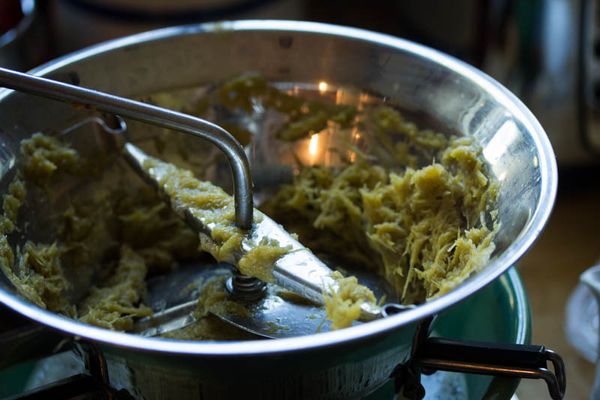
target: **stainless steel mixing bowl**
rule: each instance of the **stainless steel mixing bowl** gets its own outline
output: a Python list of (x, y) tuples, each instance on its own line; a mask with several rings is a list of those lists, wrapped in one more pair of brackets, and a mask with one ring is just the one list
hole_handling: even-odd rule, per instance
[[(434, 50), (400, 39), (361, 30), (314, 23), (282, 21), (241, 21), (171, 28), (129, 37), (84, 50), (38, 68), (34, 73), (124, 96), (134, 96), (215, 82), (249, 71), (258, 71), (274, 82), (328, 82), (341, 86), (351, 86), (382, 97), (399, 108), (424, 114), (434, 126), (474, 137), (482, 146), (484, 156), (500, 185), (499, 210), (500, 229), (493, 258), (484, 270), (451, 292), (416, 308), (391, 317), (347, 329), (284, 340), (222, 343), (186, 342), (142, 337), (96, 328), (41, 309), (18, 297), (4, 276), (0, 281), (0, 301), (14, 310), (40, 323), (94, 345), (121, 372), (111, 377), (111, 385), (133, 389), (133, 394), (153, 398), (149, 389), (171, 387), (188, 396), (225, 397), (234, 393), (252, 393), (263, 398), (348, 398), (359, 397), (374, 390), (389, 376), (394, 367), (409, 356), (411, 341), (418, 322), (466, 298), (496, 279), (519, 259), (538, 236), (551, 211), (557, 186), (557, 173), (553, 152), (545, 133), (535, 118), (518, 99), (495, 81), (468, 65)], [(81, 111), (63, 104), (5, 90), (0, 93), (0, 129), (3, 133), (0, 160), (4, 186), (18, 161), (18, 142), (36, 131), (65, 126), (81, 117)]]

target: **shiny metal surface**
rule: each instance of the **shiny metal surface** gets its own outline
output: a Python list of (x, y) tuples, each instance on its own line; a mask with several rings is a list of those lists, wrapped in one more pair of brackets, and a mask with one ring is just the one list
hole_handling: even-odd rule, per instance
[[(333, 271), (312, 252), (298, 241), (279, 224), (258, 210), (254, 210), (253, 214), (256, 218), (249, 231), (242, 241), (240, 251), (231, 255), (231, 259), (225, 261), (237, 266), (240, 259), (262, 243), (275, 241), (279, 246), (289, 248), (289, 252), (278, 259), (273, 266), (273, 279), (277, 285), (314, 303), (305, 310), (303, 306), (286, 305), (282, 308), (282, 300), (273, 298), (262, 301), (252, 310), (250, 315), (229, 314), (224, 310), (220, 310), (216, 313), (222, 319), (251, 332), (269, 338), (293, 337), (328, 331), (329, 324), (323, 324), (324, 316), (322, 312), (317, 312), (315, 305), (325, 305), (324, 293), (335, 293), (339, 288), (339, 283), (333, 276)], [(131, 143), (125, 143), (122, 150), (125, 157), (138, 173), (153, 184), (168, 200), (172, 209), (197, 232), (207, 235), (206, 240), (211, 240), (214, 224), (207, 220), (207, 213), (203, 210), (168, 197), (160, 183), (165, 181), (169, 172), (168, 165), (155, 158), (156, 164), (150, 168), (145, 167), (147, 161), (153, 158)], [(183, 310), (191, 308), (189, 306), (172, 310), (178, 321), (169, 322), (167, 327), (153, 327), (149, 330), (141, 332), (143, 336), (151, 336), (183, 327), (194, 322), (193, 318), (180, 318)], [(371, 321), (382, 317), (382, 307), (365, 301), (361, 306), (360, 321)], [(404, 311), (404, 306), (398, 304), (386, 305)], [(168, 312), (159, 316), (160, 321), (167, 320)], [(143, 331), (137, 328), (137, 332)]]
[[(96, 343), (130, 370), (144, 367), (148, 383), (159, 371), (184, 374), (193, 370), (195, 378), (216, 381), (247, 362), (271, 374), (269, 382), (284, 382), (301, 368), (309, 368), (312, 374), (342, 374), (348, 382), (364, 382), (361, 394), (373, 390), (396, 364), (408, 356), (410, 344), (398, 346), (398, 340), (404, 338), (409, 342), (418, 321), (452, 306), (490, 283), (517, 261), (539, 235), (552, 209), (557, 184), (554, 154), (543, 129), (526, 107), (505, 88), (473, 67), (431, 49), (397, 38), (356, 29), (313, 23), (285, 21), (238, 21), (174, 28), (138, 35), (85, 50), (36, 70), (37, 74), (68, 79), (75, 77), (85, 86), (125, 96), (132, 96), (217, 81), (247, 71), (259, 71), (273, 82), (330, 82), (340, 85), (350, 85), (385, 98), (389, 103), (410, 111), (421, 111), (428, 119), (418, 122), (423, 125), (430, 121), (450, 132), (459, 132), (474, 137), (484, 149), (483, 154), (500, 184), (499, 220), (502, 224), (493, 258), (485, 269), (448, 294), (400, 314), (343, 330), (289, 339), (248, 342), (184, 342), (135, 336), (89, 326), (37, 308), (18, 297), (6, 283), (0, 280), (0, 301), (20, 313), (53, 328)], [(5, 146), (0, 156), (5, 166), (15, 162), (18, 140), (38, 130), (67, 123), (78, 118), (77, 110), (6, 91), (0, 94), (0, 127), (5, 133)], [(351, 348), (355, 359), (361, 360), (359, 369), (346, 355)], [(328, 397), (336, 397), (337, 387), (331, 387)]]
[[(192, 313), (197, 309), (198, 297), (209, 278), (217, 276), (230, 277), (234, 273), (233, 266), (226, 264), (196, 263), (184, 265), (171, 273), (150, 279), (148, 283), (148, 305), (155, 311), (152, 316), (143, 318), (135, 322), (132, 332), (148, 337), (156, 336), (188, 326), (197, 321)], [(257, 336), (256, 338), (278, 339), (329, 331), (331, 323), (327, 320), (325, 310), (318, 302), (313, 302), (291, 297), (289, 293), (276, 284), (267, 284), (260, 298), (253, 301), (245, 301), (248, 314), (230, 313), (226, 310), (214, 310), (210, 312), (219, 318)], [(384, 297), (389, 301), (397, 301), (397, 295), (388, 283), (382, 278), (361, 270), (350, 270), (349, 273), (357, 277), (359, 281), (372, 289), (378, 299)], [(381, 317), (404, 311), (412, 306), (404, 306), (396, 304), (387, 304), (382, 308)], [(184, 290), (190, 287), (190, 282), (198, 282), (195, 291)], [(372, 318), (381, 316), (377, 314)], [(384, 313), (391, 310), (388, 314)]]
[(558, 161), (563, 167), (588, 165), (598, 161), (600, 146), (600, 132), (596, 109), (597, 105), (597, 49), (594, 45), (597, 15), (594, 11), (597, 1), (578, 0), (568, 1), (535, 1), (521, 0), (510, 2), (493, 0), (489, 9), (489, 39), (485, 46), (485, 55), (481, 68), (515, 93), (536, 116), (545, 129), (555, 150)]
[(438, 3), (434, 0), (415, 2), (404, 2), (399, 6), (420, 35), (435, 47), (459, 55), (492, 76), (516, 94), (536, 116), (546, 131), (554, 148), (559, 164), (564, 167), (595, 166), (600, 162), (600, 23), (597, 0), (575, 0), (567, 1), (545, 0), (534, 1), (528, 0), (493, 0), (482, 2), (475, 0), (461, 0), (446, 4), (432, 17), (430, 9)]
[[(527, 344), (530, 330), (528, 303), (515, 269), (511, 268), (507, 273), (483, 290), (437, 318), (434, 329), (436, 335), (444, 337), (465, 338), (460, 332), (471, 332), (469, 340), (487, 341), (493, 343), (512, 343)], [(443, 399), (479, 399), (492, 392), (497, 399), (511, 399), (519, 380), (512, 378), (496, 378), (491, 380), (487, 376), (478, 375), (447, 373), (439, 371), (432, 376), (421, 376), (421, 383), (425, 388), (428, 397)], [(86, 373), (81, 361), (77, 362), (70, 353), (62, 353), (38, 363), (26, 388), (30, 389), (49, 384), (78, 373)], [(164, 386), (158, 389), (160, 393), (157, 397), (184, 398), (184, 393), (188, 393), (194, 389), (203, 389), (200, 385), (184, 385), (180, 383), (176, 386), (183, 390), (178, 392), (175, 386)], [(392, 399), (394, 391), (394, 382), (389, 380), (385, 385), (363, 399), (370, 400), (385, 398)], [(464, 315), (470, 312), (473, 306), (482, 312), (477, 313), (477, 318), (465, 319)], [(497, 315), (507, 316), (501, 323), (497, 319)], [(108, 367), (110, 379), (113, 364), (109, 363)], [(253, 367), (260, 362), (255, 360)], [(539, 391), (534, 393), (539, 396)]]
[(252, 190), (252, 179), (247, 158), (243, 149), (230, 133), (219, 126), (199, 118), (113, 95), (43, 78), (33, 76), (4, 68), (0, 68), (0, 86), (9, 88), (71, 104), (76, 107), (88, 107), (116, 115), (129, 118), (203, 138), (209, 141), (221, 150), (226, 156), (230, 164), (235, 184), (234, 189), (235, 207), (237, 224), (243, 229), (249, 229), (252, 224), (253, 207)]
[[(337, 287), (337, 283), (331, 276), (332, 271), (309, 250), (296, 240), (279, 224), (260, 212), (255, 210), (257, 219), (248, 236), (243, 239), (240, 252), (232, 255), (232, 259), (228, 261), (235, 265), (242, 256), (257, 246), (264, 240), (275, 240), (283, 247), (291, 247), (290, 253), (280, 258), (274, 266), (274, 275), (276, 282), (283, 287), (308, 299), (319, 304), (323, 304), (322, 287)], [(157, 186), (167, 177), (168, 171), (160, 161), (156, 166), (146, 169), (142, 166), (151, 158), (136, 146), (130, 143), (126, 143), (123, 150), (130, 162), (136, 166), (139, 171)], [(199, 210), (177, 202), (170, 198), (172, 209), (194, 229), (198, 232), (211, 236), (212, 224), (206, 220), (206, 215)]]

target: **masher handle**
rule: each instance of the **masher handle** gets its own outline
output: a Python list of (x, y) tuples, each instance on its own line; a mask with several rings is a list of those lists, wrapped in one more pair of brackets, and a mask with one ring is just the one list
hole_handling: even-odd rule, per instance
[(242, 147), (232, 135), (221, 127), (203, 119), (133, 100), (109, 94), (19, 72), (4, 68), (0, 68), (0, 86), (67, 103), (77, 106), (82, 106), (140, 121), (153, 125), (174, 130), (206, 139), (218, 147), (226, 156), (230, 164), (233, 176), (236, 219), (237, 225), (243, 229), (248, 229), (252, 226), (253, 215), (252, 179), (248, 160)]
[[(264, 242), (275, 242), (280, 246), (289, 249), (287, 253), (275, 261), (272, 272), (275, 284), (315, 303), (324, 305), (324, 292), (337, 292), (339, 285), (338, 281), (333, 277), (333, 271), (312, 252), (297, 240), (279, 224), (259, 211), (254, 210), (256, 217), (252, 227), (243, 238), (239, 251), (232, 254), (233, 259), (229, 261), (236, 265), (240, 258)], [(168, 169), (164, 167), (165, 163), (151, 157), (132, 143), (127, 142), (122, 145), (123, 153), (130, 165), (136, 169), (138, 173), (154, 185), (160, 193), (168, 197), (160, 182), (164, 181)], [(213, 223), (206, 219), (205, 213), (199, 212), (191, 205), (186, 203), (180, 203), (174, 199), (168, 199), (171, 207), (193, 230), (212, 236)], [(365, 301), (361, 306), (361, 320), (367, 321), (382, 317), (380, 306)], [(155, 165), (152, 169), (144, 167), (150, 159), (154, 160)]]

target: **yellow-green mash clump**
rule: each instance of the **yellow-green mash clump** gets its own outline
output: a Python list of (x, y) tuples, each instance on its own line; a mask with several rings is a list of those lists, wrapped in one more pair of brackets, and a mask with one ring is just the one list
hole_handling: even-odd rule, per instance
[[(472, 138), (421, 129), (398, 110), (378, 100), (359, 103), (324, 101), (313, 94), (309, 99), (275, 87), (260, 76), (250, 75), (229, 80), (187, 101), (172, 95), (152, 95), (145, 100), (216, 120), (226, 127), (253, 153), (265, 147), (275, 156), (286, 150), (284, 160), (294, 173), (289, 182), (261, 193), (261, 210), (294, 234), (318, 255), (371, 271), (384, 277), (395, 289), (402, 303), (417, 304), (447, 293), (487, 264), (495, 247), (497, 186), (481, 157), (481, 149)], [(89, 148), (69, 144), (66, 138), (37, 134), (21, 142), (21, 156), (15, 172), (5, 184), (0, 223), (0, 268), (21, 296), (40, 307), (109, 329), (130, 331), (138, 319), (153, 314), (147, 303), (147, 282), (207, 253), (217, 260), (236, 264), (241, 272), (271, 283), (273, 263), (290, 251), (267, 239), (240, 256), (240, 247), (247, 233), (236, 226), (233, 198), (219, 186), (196, 177), (219, 176), (224, 160), (218, 155), (199, 157), (177, 136), (164, 133), (139, 142), (156, 156), (144, 168), (162, 168), (166, 174), (159, 184), (171, 200), (167, 205), (152, 187), (138, 177), (116, 151), (89, 152)], [(244, 308), (226, 298), (221, 277), (204, 283), (194, 325), (167, 335), (184, 339), (215, 340), (250, 338), (210, 315), (210, 311), (224, 306), (229, 312), (245, 312)], [(375, 295), (354, 278), (335, 272), (338, 288), (324, 288), (327, 315), (336, 329), (346, 327), (359, 317), (361, 303), (376, 303)], [(198, 235), (172, 210), (185, 205), (212, 227), (209, 233)], [(259, 118), (273, 117), (271, 136), (265, 137), (249, 124), (232, 122), (231, 115), (246, 115), (245, 122), (258, 112)], [(158, 159), (181, 161), (187, 168), (163, 162)]]

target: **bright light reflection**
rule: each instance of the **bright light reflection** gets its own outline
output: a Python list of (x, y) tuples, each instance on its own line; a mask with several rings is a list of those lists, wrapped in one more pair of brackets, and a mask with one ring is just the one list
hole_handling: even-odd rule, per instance
[(318, 88), (321, 93), (327, 91), (328, 87), (328, 86), (327, 82), (323, 81), (320, 81), (318, 84)]
[(313, 157), (317, 155), (319, 146), (319, 134), (313, 134), (310, 138), (310, 140), (308, 150), (310, 156)]
[(499, 129), (486, 146), (483, 152), (484, 158), (493, 165), (507, 152), (509, 147), (519, 138), (519, 129), (513, 120), (507, 120)]

